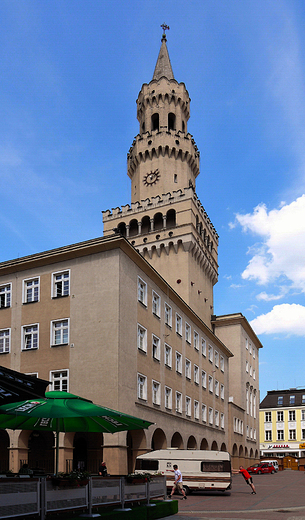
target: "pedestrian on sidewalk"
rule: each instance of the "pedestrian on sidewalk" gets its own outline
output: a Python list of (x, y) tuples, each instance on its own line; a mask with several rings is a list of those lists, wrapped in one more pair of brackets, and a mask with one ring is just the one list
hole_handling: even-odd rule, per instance
[(240, 470), (236, 470), (232, 469), (232, 473), (235, 474), (239, 474), (240, 472), (243, 476), (247, 484), (251, 487), (252, 491), (252, 494), (256, 494), (256, 492), (255, 487), (253, 483), (252, 478), (247, 470), (242, 467), (244, 466), (240, 466), (239, 469)]
[(183, 488), (183, 483), (181, 471), (179, 470), (177, 464), (173, 465), (175, 477), (174, 486), (173, 484), (172, 490), (170, 496), (171, 499), (173, 495), (176, 489), (177, 489), (177, 491), (183, 495), (183, 499), (187, 499), (187, 497)]

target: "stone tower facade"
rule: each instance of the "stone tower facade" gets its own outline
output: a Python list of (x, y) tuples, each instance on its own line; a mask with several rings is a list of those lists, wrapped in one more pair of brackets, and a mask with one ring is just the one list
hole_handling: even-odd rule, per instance
[(184, 83), (178, 83), (174, 77), (168, 53), (165, 34), (162, 35), (161, 47), (152, 79), (149, 84), (144, 83), (137, 99), (137, 116), (139, 123), (139, 133), (134, 140), (127, 156), (127, 173), (131, 180), (131, 204), (109, 211), (103, 211), (104, 235), (108, 236), (115, 231), (125, 236), (134, 246), (177, 292), (205, 323), (210, 324), (213, 307), (213, 287), (218, 278), (218, 265), (217, 261), (218, 235), (197, 196), (195, 190), (199, 167), (200, 154), (192, 135), (186, 130), (190, 114), (190, 98)]

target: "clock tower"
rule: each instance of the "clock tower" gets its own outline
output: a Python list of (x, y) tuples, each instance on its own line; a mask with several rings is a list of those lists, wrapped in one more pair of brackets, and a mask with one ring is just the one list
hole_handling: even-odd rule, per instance
[(187, 127), (190, 114), (190, 98), (184, 83), (178, 83), (174, 76), (167, 48), (165, 34), (163, 34), (159, 53), (152, 80), (143, 84), (137, 100), (137, 118), (139, 122), (139, 133), (135, 138), (127, 156), (127, 172), (131, 182), (131, 204), (103, 212), (104, 235), (108, 236), (115, 231), (125, 236), (134, 246), (200, 317), (210, 327), (213, 311), (213, 287), (218, 277), (217, 251), (218, 247), (218, 235), (200, 201), (196, 193), (196, 178), (199, 173), (199, 164), (200, 154), (193, 137), (188, 131)]

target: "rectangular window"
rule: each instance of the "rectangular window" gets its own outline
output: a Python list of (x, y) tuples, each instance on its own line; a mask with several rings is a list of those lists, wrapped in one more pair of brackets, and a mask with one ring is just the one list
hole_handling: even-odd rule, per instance
[(295, 429), (291, 429), (290, 431), (289, 429), (289, 440), (296, 440), (296, 431)]
[(186, 397), (186, 402), (185, 400), (186, 406), (186, 416), (191, 417), (191, 398), (187, 396)]
[(152, 313), (158, 317), (160, 317), (160, 314), (161, 300), (159, 295), (153, 291), (152, 294)]
[(305, 396), (303, 393), (302, 398), (302, 404), (305, 404)]
[(265, 430), (265, 441), (272, 441), (272, 432), (271, 430), (267, 430), (266, 432)]
[(289, 410), (289, 421), (295, 421), (295, 410)]
[(180, 392), (176, 392), (176, 412), (180, 413), (181, 415), (182, 411), (182, 394)]
[(213, 408), (209, 408), (209, 424), (212, 425), (213, 425)]
[(11, 284), (7, 284), (5, 285), (1, 285), (0, 288), (0, 309), (10, 307), (11, 305)]
[(53, 273), (52, 278), (53, 281), (52, 286), (52, 297), (55, 298), (60, 297), (69, 296), (70, 292), (70, 272), (68, 269), (67, 271), (61, 272)]
[(143, 305), (147, 306), (147, 285), (139, 276), (138, 279), (138, 301), (142, 303)]
[(282, 406), (283, 404), (283, 396), (278, 396), (278, 404), (277, 402), (278, 406)]
[(277, 411), (277, 421), (279, 422), (283, 422), (284, 420), (284, 412), (282, 411)]
[(302, 438), (304, 441), (305, 437), (305, 429), (302, 429)]
[(207, 420), (207, 408), (205, 404), (202, 404), (202, 422), (206, 422)]
[(204, 357), (206, 357), (206, 341), (203, 337), (201, 340), (201, 352)]
[(138, 398), (143, 400), (147, 400), (147, 377), (143, 375), (138, 373), (137, 379), (138, 397)]
[(180, 353), (176, 351), (175, 362), (176, 368), (176, 372), (180, 374), (182, 374), (182, 357)]
[(209, 392), (212, 393), (213, 393), (213, 377), (211, 376), (209, 376)]
[(195, 330), (194, 332), (194, 347), (198, 352), (199, 348), (199, 335)]
[(215, 350), (214, 357), (215, 365), (218, 369), (219, 365), (219, 353)]
[(172, 389), (168, 387), (165, 387), (165, 408), (170, 409), (172, 409)]
[(303, 410), (305, 409), (301, 410), (301, 420), (304, 421), (305, 421), (305, 410)]
[(191, 364), (190, 360), (186, 359), (185, 362), (185, 377), (190, 380), (191, 378)]
[(224, 386), (222, 383), (220, 386), (220, 396), (223, 401), (224, 399)]
[(50, 380), (52, 384), (52, 390), (57, 391), (64, 391), (68, 392), (69, 390), (69, 371), (67, 370), (61, 370), (57, 371), (51, 371), (50, 374)]
[(277, 430), (277, 440), (284, 440), (284, 430)]
[(254, 368), (253, 371), (253, 379), (256, 380), (256, 372)]
[(51, 322), (51, 346), (65, 345), (69, 343), (69, 319), (63, 319), (65, 320), (60, 320)]
[(26, 280), (23, 281), (23, 303), (28, 303), (40, 301), (39, 300), (40, 281), (39, 277), (35, 278)]
[(181, 337), (182, 335), (182, 320), (181, 316), (176, 313), (176, 333), (180, 335)]
[(213, 348), (210, 344), (208, 347), (208, 358), (211, 363), (213, 363)]
[(253, 345), (253, 359), (255, 359), (256, 355), (255, 348)]
[(256, 430), (254, 427), (253, 432), (253, 439), (256, 440)]
[(172, 326), (172, 309), (166, 302), (165, 304), (165, 324), (170, 327)]
[(138, 349), (146, 353), (147, 351), (147, 331), (142, 325), (138, 324), (137, 327), (137, 345)]
[(199, 420), (199, 402), (195, 400), (194, 403), (194, 418), (197, 420)]
[(197, 385), (199, 385), (199, 367), (196, 365), (194, 365), (194, 383)]
[(37, 349), (38, 347), (38, 324), (32, 324), (34, 325), (30, 325), (24, 326), (22, 328), (22, 350), (26, 350)]
[(224, 357), (222, 356), (220, 356), (220, 368), (223, 373), (224, 371)]
[(169, 345), (165, 344), (165, 364), (166, 366), (171, 368), (172, 366), (172, 349)]
[(152, 341), (152, 355), (154, 359), (159, 361), (160, 359), (160, 339), (154, 335), (153, 334)]
[(249, 353), (252, 354), (252, 345), (250, 342), (249, 347)]
[(252, 365), (250, 365), (249, 370), (249, 374), (251, 378), (252, 376)]
[(219, 427), (219, 413), (216, 409), (215, 411), (215, 426), (218, 427)]
[(185, 325), (185, 337), (186, 343), (187, 341), (190, 345), (191, 343), (191, 328), (189, 324), (187, 322)]
[(290, 405), (294, 405), (295, 403), (295, 395), (290, 395), (289, 399), (289, 403)]
[(219, 396), (219, 387), (220, 389), (219, 381), (215, 380), (215, 394), (218, 398)]
[(246, 437), (249, 438), (249, 427), (247, 424), (246, 429)]
[(11, 329), (4, 329), (0, 330), (0, 354), (3, 353), (9, 353), (10, 351), (10, 345)]
[(224, 413), (221, 413), (220, 416), (220, 423), (221, 429), (224, 429)]
[(202, 369), (201, 376), (201, 383), (203, 388), (206, 388), (207, 380), (206, 376), (206, 372), (203, 370)]
[(250, 372), (249, 371), (249, 364), (247, 360), (246, 362), (246, 373)]
[(267, 411), (269, 412), (265, 412), (265, 422), (271, 422), (272, 420), (271, 416), (271, 412)]
[(161, 401), (161, 387), (160, 383), (156, 381), (152, 381), (152, 398), (153, 404), (158, 405), (160, 405)]

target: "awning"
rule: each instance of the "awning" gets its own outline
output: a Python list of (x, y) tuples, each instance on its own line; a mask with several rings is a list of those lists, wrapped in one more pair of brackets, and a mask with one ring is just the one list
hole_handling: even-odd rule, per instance
[(40, 398), (45, 396), (45, 391), (50, 382), (31, 376), (0, 366), (0, 405), (35, 398)]

